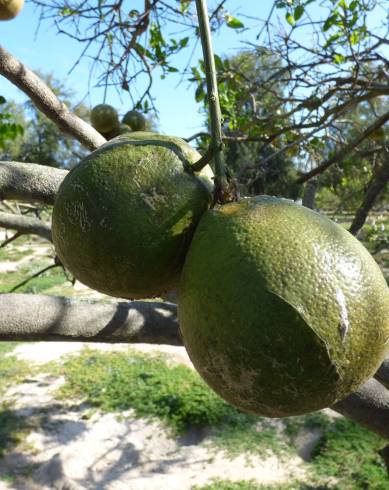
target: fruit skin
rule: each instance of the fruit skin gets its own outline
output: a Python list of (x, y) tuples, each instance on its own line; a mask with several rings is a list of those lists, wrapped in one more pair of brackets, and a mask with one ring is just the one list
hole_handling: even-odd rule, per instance
[(10, 20), (16, 17), (20, 12), (24, 5), (24, 0), (0, 0), (0, 20)]
[(183, 170), (201, 156), (183, 140), (154, 133), (139, 132), (120, 136), (106, 143), (87, 157), (67, 175), (60, 187), (54, 205), (52, 223), (53, 241), (59, 258), (77, 279), (94, 289), (113, 296), (127, 298), (142, 298), (159, 295), (176, 287), (183, 262), (194, 228), (201, 216), (209, 207), (212, 196), (212, 184), (209, 167), (198, 177)]
[(99, 104), (92, 109), (90, 117), (92, 125), (95, 129), (101, 133), (108, 133), (119, 127), (119, 122), (118, 115), (116, 109), (111, 106), (107, 104)]
[(389, 291), (379, 267), (363, 246), (348, 232), (322, 215), (287, 200), (261, 196), (236, 203), (227, 204), (204, 214), (195, 232), (182, 272), (178, 313), (183, 340), (193, 364), (207, 383), (223, 398), (242, 410), (269, 417), (297, 415), (329, 406), (351, 393), (365, 380), (374, 374), (389, 347)]
[(133, 131), (144, 131), (146, 128), (146, 120), (143, 115), (139, 112), (134, 110), (130, 111), (128, 111), (124, 116), (122, 120), (122, 123), (127, 125), (130, 126)]

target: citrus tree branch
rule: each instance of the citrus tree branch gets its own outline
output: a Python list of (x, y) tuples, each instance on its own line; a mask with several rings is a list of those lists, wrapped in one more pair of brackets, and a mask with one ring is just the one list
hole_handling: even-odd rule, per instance
[(386, 156), (387, 160), (375, 171), (369, 183), (363, 200), (360, 206), (357, 210), (352, 223), (350, 226), (349, 231), (356, 236), (363, 226), (370, 211), (380, 195), (385, 189), (389, 180), (389, 151)]
[(365, 383), (359, 390), (333, 406), (332, 408), (343, 415), (362, 425), (386, 439), (389, 439), (389, 391), (377, 380), (372, 378)]
[(83, 302), (67, 298), (51, 296), (24, 294), (1, 294), (0, 299), (0, 341), (15, 341), (21, 339), (25, 341), (74, 341), (130, 343), (140, 343), (182, 345), (176, 314), (176, 305), (170, 303), (133, 301), (133, 302)]
[(216, 187), (216, 192), (226, 190), (228, 186), (225, 167), (223, 161), (223, 145), (221, 123), (222, 116), (219, 101), (216, 73), (212, 44), (207, 5), (205, 0), (196, 0), (196, 7), (197, 11), (200, 35), (203, 53), (205, 73), (206, 78), (208, 99), (211, 127), (213, 155), (215, 163), (215, 171), (216, 177), (215, 181)]
[(383, 384), (389, 391), (389, 354), (387, 357), (381, 365), (375, 375), (375, 378)]
[(41, 237), (49, 241), (52, 241), (50, 224), (46, 223), (40, 219), (19, 214), (8, 213), (4, 212), (0, 212), (0, 227), (17, 231), (21, 234), (33, 234)]
[[(0, 341), (85, 341), (92, 342), (164, 344), (180, 346), (182, 342), (179, 330), (176, 305), (171, 303), (135, 301), (129, 302), (89, 302), (60, 297), (28, 294), (1, 294), (0, 299)], [(331, 408), (350, 418), (383, 437), (389, 439), (389, 391), (377, 379), (369, 379), (360, 389)], [(389, 384), (388, 358), (383, 364), (380, 380)]]
[(72, 136), (82, 144), (92, 150), (96, 149), (107, 140), (91, 126), (73, 113), (61, 102), (53, 92), (38, 76), (2, 47), (0, 45), (0, 74), (2, 75), (24, 92), (29, 97), (36, 107), (57, 125), (63, 132)]
[(375, 131), (385, 124), (389, 119), (389, 112), (387, 112), (378, 118), (370, 125), (359, 135), (343, 147), (338, 151), (330, 158), (324, 161), (317, 167), (308, 172), (301, 175), (295, 181), (300, 184), (305, 182), (317, 175), (322, 173), (329, 167), (335, 163), (340, 161), (348, 155), (355, 148), (363, 141)]
[(6, 162), (0, 161), (0, 199), (15, 200), (26, 202), (36, 202), (42, 204), (53, 204), (56, 193), (60, 184), (69, 171), (37, 164), (16, 162)]

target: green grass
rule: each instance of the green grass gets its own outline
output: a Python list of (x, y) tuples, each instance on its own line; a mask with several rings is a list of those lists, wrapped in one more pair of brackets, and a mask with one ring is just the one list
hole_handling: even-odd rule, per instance
[(4, 248), (0, 248), (0, 261), (13, 261), (11, 262), (17, 261), (24, 257), (32, 254), (33, 253), (33, 249), (31, 246), (27, 246), (19, 247), (8, 245), (10, 246), (8, 246)]
[(243, 452), (247, 454), (267, 456), (270, 452), (282, 457), (285, 456), (290, 456), (293, 450), (292, 446), (288, 443), (287, 439), (281, 436), (270, 419), (260, 417), (241, 412), (231, 407), (230, 407), (225, 417), (221, 420), (219, 424), (213, 428), (208, 445), (212, 448), (222, 450), (226, 456), (232, 458), (236, 457)]
[(26, 418), (18, 417), (8, 404), (0, 403), (0, 458), (3, 457), (7, 450), (9, 450), (19, 444), (25, 439), (26, 435), (30, 432), (31, 428)]
[(156, 417), (160, 419), (178, 435), (191, 427), (203, 427), (219, 423), (230, 407), (210, 390), (195, 372), (181, 365), (168, 366), (162, 356), (152, 357), (132, 352), (124, 353), (101, 353), (91, 350), (86, 350), (79, 356), (70, 358), (62, 367), (66, 382), (59, 392), (62, 397), (82, 398), (90, 404), (104, 411), (113, 411), (133, 409), (137, 417)]
[(196, 486), (192, 487), (192, 490), (295, 490), (303, 487), (297, 486), (294, 484), (285, 484), (263, 485), (259, 484), (252, 480), (231, 481), (219, 479), (214, 479), (209, 483), (203, 486)]
[(346, 419), (338, 419), (333, 424), (330, 430), (326, 431), (320, 443), (316, 449), (311, 465), (314, 473), (321, 479), (328, 479), (328, 477), (334, 477), (338, 480), (335, 486), (336, 490), (383, 490), (389, 488), (389, 478), (383, 462), (377, 451), (385, 445), (384, 440), (373, 433)]
[[(0, 457), (2, 457), (7, 450), (13, 447), (21, 442), (29, 431), (29, 423), (25, 418), (18, 417), (12, 409), (10, 402), (0, 402)], [(0, 401), (4, 392), (10, 387), (23, 381), (27, 376), (31, 375), (32, 370), (28, 363), (22, 360), (17, 359), (15, 356), (9, 355), (16, 346), (17, 342), (0, 342)]]
[(272, 450), (279, 453), (289, 449), (268, 420), (243, 413), (226, 403), (211, 390), (192, 369), (179, 365), (168, 365), (164, 357), (143, 355), (130, 350), (126, 353), (102, 353), (86, 349), (80, 356), (70, 357), (55, 373), (65, 375), (66, 382), (60, 389), (59, 396), (65, 398), (78, 398), (104, 411), (116, 411), (133, 409), (137, 417), (148, 417), (160, 419), (171, 430), (173, 435), (181, 434), (192, 428), (213, 428), (209, 437), (209, 447), (223, 450), (232, 457), (243, 452), (256, 453)]
[[(28, 375), (31, 373), (31, 368), (26, 361), (20, 360), (14, 356), (6, 355), (5, 354), (4, 350), (12, 348), (8, 345), (4, 346), (2, 342), (0, 345), (2, 348), (2, 352), (0, 352), (0, 396), (8, 387), (21, 381)], [(7, 344), (14, 344), (12, 343), (4, 343)]]
[[(15, 286), (45, 267), (53, 263), (51, 258), (39, 258), (25, 263), (16, 270), (11, 272), (0, 274), (0, 293), (5, 293), (10, 291)], [(58, 267), (50, 270), (31, 280), (23, 286), (17, 289), (17, 292), (22, 293), (43, 293), (50, 294), (51, 290), (57, 286), (65, 283), (67, 279), (62, 269)]]
[(16, 348), (16, 346), (20, 344), (19, 342), (0, 342), (0, 356), (3, 354), (11, 352)]
[[(222, 450), (232, 458), (243, 452), (264, 456), (272, 452), (284, 457), (296, 454), (292, 439), (302, 430), (320, 429), (324, 435), (311, 461), (305, 465), (315, 485), (310, 487), (304, 484), (290, 483), (286, 486), (256, 486), (251, 482), (213, 482), (202, 490), (297, 489), (326, 489), (335, 488), (339, 490), (380, 489), (389, 488), (389, 482), (384, 465), (377, 451), (385, 445), (385, 441), (357, 425), (345, 419), (332, 419), (320, 412), (298, 417), (283, 419), (284, 430), (281, 435), (271, 420), (243, 413), (227, 404), (211, 391), (195, 372), (184, 366), (167, 364), (164, 357), (144, 355), (132, 351), (116, 353), (102, 353), (87, 349), (79, 355), (70, 357), (62, 364), (55, 365), (56, 374), (64, 375), (65, 383), (60, 390), (59, 397), (85, 401), (95, 409), (109, 412), (133, 409), (135, 416), (160, 420), (170, 429), (173, 436), (181, 434), (194, 427), (210, 429), (205, 443), (212, 448)], [(338, 481), (335, 487), (330, 485), (333, 480)]]

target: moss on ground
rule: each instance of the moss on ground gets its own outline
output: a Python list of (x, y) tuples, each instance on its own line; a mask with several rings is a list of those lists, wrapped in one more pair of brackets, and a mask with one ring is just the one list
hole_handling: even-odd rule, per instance
[(251, 480), (230, 481), (228, 480), (216, 479), (203, 486), (196, 486), (192, 487), (192, 490), (295, 490), (302, 487), (297, 487), (293, 484), (275, 484), (263, 485)]
[(194, 427), (210, 429), (207, 444), (233, 457), (243, 452), (254, 455), (278, 454), (281, 458), (297, 454), (292, 441), (301, 430), (320, 429), (323, 435), (311, 461), (305, 464), (309, 481), (313, 482), (310, 487), (306, 482), (290, 483), (286, 486), (256, 486), (251, 482), (226, 482), (221, 480), (200, 490), (252, 490), (333, 489), (341, 490), (362, 489), (380, 489), (389, 488), (389, 482), (384, 465), (377, 451), (385, 445), (385, 441), (357, 425), (345, 419), (332, 419), (325, 414), (317, 412), (298, 417), (282, 419), (278, 424), (273, 421), (246, 414), (230, 406), (213, 393), (195, 372), (181, 365), (169, 365), (163, 355), (153, 356), (140, 354), (131, 350), (118, 353), (103, 353), (87, 349), (77, 356), (70, 356), (64, 363), (55, 365), (56, 374), (65, 376), (65, 382), (58, 395), (67, 399), (83, 399), (95, 409), (109, 412), (133, 409), (136, 417), (148, 417), (160, 420), (170, 428), (172, 436), (181, 434)]

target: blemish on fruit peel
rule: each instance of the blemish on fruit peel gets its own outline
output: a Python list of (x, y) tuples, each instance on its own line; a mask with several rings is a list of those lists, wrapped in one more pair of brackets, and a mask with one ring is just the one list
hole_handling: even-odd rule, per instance
[(345, 340), (350, 327), (348, 317), (348, 315), (345, 296), (342, 290), (341, 289), (337, 289), (336, 294), (336, 299), (338, 303), (340, 310), (340, 317), (339, 328), (342, 342), (346, 341)]
[(172, 316), (173, 316), (173, 312), (165, 310), (166, 309), (159, 308), (155, 308), (156, 313), (157, 313), (163, 317), (168, 318)]

